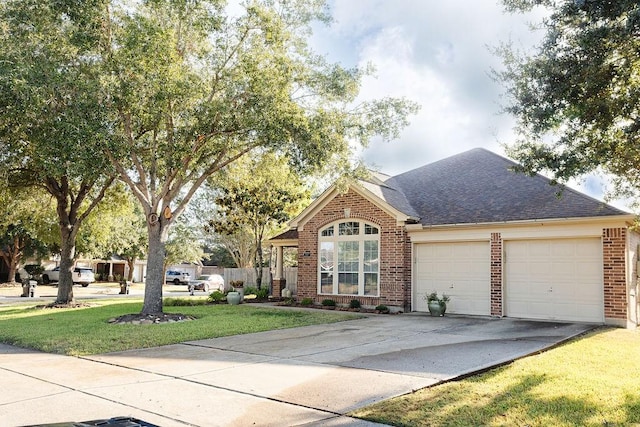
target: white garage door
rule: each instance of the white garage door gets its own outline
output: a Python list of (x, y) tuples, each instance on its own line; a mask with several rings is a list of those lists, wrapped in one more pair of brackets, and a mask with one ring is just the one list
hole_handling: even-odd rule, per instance
[(447, 304), (447, 312), (461, 314), (490, 315), (490, 242), (447, 242), (440, 243), (416, 244), (415, 249), (415, 258), (416, 262), (414, 274), (414, 311), (428, 311), (427, 303), (422, 297), (427, 293), (437, 291), (440, 296), (443, 292), (451, 297), (451, 301)]
[(510, 317), (557, 320), (599, 322), (604, 321), (603, 296), (602, 247), (599, 237), (580, 239), (534, 240), (528, 241), (505, 241), (505, 314)]

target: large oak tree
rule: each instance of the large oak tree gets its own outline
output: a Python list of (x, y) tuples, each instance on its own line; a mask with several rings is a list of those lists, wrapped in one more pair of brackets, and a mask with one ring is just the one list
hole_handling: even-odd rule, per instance
[(566, 1), (544, 0), (503, 0), (511, 12), (526, 12), (535, 7), (547, 7), (549, 14), (537, 29), (544, 32), (544, 40), (533, 53), (518, 52), (508, 46), (501, 50), (506, 67), (498, 76), (506, 85), (509, 97), (506, 110), (517, 118), (518, 141), (510, 146), (510, 154), (521, 163), (527, 172), (551, 171), (559, 182), (594, 171), (601, 171), (614, 176), (615, 192), (638, 197), (640, 188), (640, 3), (635, 0), (578, 0)]
[(103, 54), (105, 69), (102, 82), (108, 94), (114, 118), (116, 136), (105, 151), (123, 181), (127, 183), (144, 208), (149, 236), (147, 276), (142, 314), (162, 312), (163, 264), (168, 231), (185, 209), (197, 190), (208, 178), (238, 159), (257, 149), (285, 153), (299, 171), (316, 171), (332, 162), (349, 157), (349, 142), (365, 143), (373, 136), (396, 137), (416, 105), (396, 98), (356, 104), (361, 72), (328, 63), (309, 49), (306, 40), (314, 20), (328, 20), (324, 0), (302, 1), (255, 0), (244, 2), (233, 15), (221, 1), (152, 0), (129, 3), (119, 9), (114, 5), (108, 10), (103, 28), (108, 32), (108, 51)]
[(73, 302), (72, 271), (74, 266), (76, 238), (81, 225), (102, 198), (105, 190), (111, 184), (110, 165), (102, 150), (109, 133), (99, 77), (98, 57), (101, 33), (99, 14), (102, 9), (100, 1), (88, 1), (81, 4), (74, 1), (20, 0), (0, 2), (0, 132), (0, 155), (9, 172), (10, 185), (18, 187), (38, 186), (49, 193), (55, 201), (60, 237), (60, 278), (56, 303), (65, 304)]
[(297, 170), (304, 173), (317, 171), (330, 164), (344, 164), (353, 142), (365, 144), (376, 134), (385, 139), (395, 138), (416, 106), (408, 101), (388, 98), (369, 102), (357, 102), (362, 70), (348, 70), (315, 54), (306, 43), (313, 22), (329, 20), (324, 1), (249, 0), (234, 8), (226, 8), (222, 0), (162, 0), (122, 1), (27, 0), (0, 2), (0, 37), (3, 47), (0, 57), (1, 129), (2, 158), (15, 166), (13, 177), (22, 185), (40, 185), (56, 198), (61, 238), (61, 278), (57, 302), (73, 301), (71, 274), (78, 228), (100, 201), (114, 174), (127, 184), (143, 209), (149, 238), (147, 279), (142, 314), (162, 312), (163, 265), (166, 257), (165, 245), (169, 232), (198, 189), (210, 177), (238, 159), (257, 150), (285, 154)]

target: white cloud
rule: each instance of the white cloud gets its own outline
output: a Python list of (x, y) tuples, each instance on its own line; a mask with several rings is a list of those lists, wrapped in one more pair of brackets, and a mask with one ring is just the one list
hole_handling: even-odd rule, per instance
[[(311, 45), (317, 52), (348, 68), (372, 63), (377, 69), (376, 76), (363, 79), (360, 99), (373, 99), (387, 96), (406, 97), (420, 104), (422, 109), (398, 140), (387, 143), (377, 139), (369, 147), (353, 154), (385, 173), (397, 174), (476, 147), (483, 147), (504, 156), (501, 145), (514, 141), (513, 119), (501, 113), (501, 86), (490, 78), (491, 68), (501, 68), (501, 60), (491, 53), (491, 49), (508, 42), (525, 51), (539, 43), (541, 34), (531, 32), (530, 24), (538, 22), (547, 14), (539, 7), (529, 14), (506, 14), (499, 0), (328, 0), (335, 23), (329, 26), (315, 25)], [(604, 199), (609, 180), (601, 176), (593, 175), (571, 181), (568, 186), (600, 200)], [(231, 0), (226, 10), (235, 16), (242, 12), (241, 0)], [(629, 200), (612, 200), (612, 205), (631, 212)]]
[(376, 164), (387, 173), (398, 173), (474, 147), (481, 146), (500, 152), (499, 141), (507, 142), (511, 135), (512, 120), (498, 114), (500, 88), (489, 76), (491, 66), (499, 66), (499, 60), (492, 55), (487, 46), (497, 46), (501, 37), (514, 33), (515, 29), (531, 38), (522, 19), (502, 14), (500, 7), (494, 1), (484, 0), (451, 0), (447, 2), (416, 0), (383, 1), (379, 0), (334, 0), (331, 7), (336, 22), (329, 28), (316, 31), (315, 45), (330, 58), (348, 66), (372, 63), (378, 70), (376, 79), (364, 79), (361, 95), (364, 99), (385, 96), (404, 96), (421, 104), (422, 110), (399, 140), (388, 144), (375, 140), (362, 156), (369, 162)]

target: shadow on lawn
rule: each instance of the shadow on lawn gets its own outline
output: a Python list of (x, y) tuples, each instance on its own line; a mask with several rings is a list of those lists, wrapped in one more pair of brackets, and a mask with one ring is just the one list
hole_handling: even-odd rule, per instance
[(545, 385), (546, 375), (531, 375), (522, 378), (518, 383), (514, 384), (481, 405), (461, 408), (450, 413), (448, 418), (459, 420), (471, 416), (473, 424), (480, 425), (500, 424), (505, 422), (509, 423), (517, 421), (524, 422), (528, 420), (544, 419), (547, 425), (561, 424), (568, 425), (582, 426), (587, 424), (587, 420), (597, 412), (597, 405), (580, 400), (561, 397), (550, 399), (541, 399), (534, 389)]
[(623, 406), (626, 414), (627, 422), (630, 424), (640, 424), (640, 396), (626, 395), (625, 398), (625, 403)]
[[(444, 390), (440, 389), (437, 394), (430, 396), (430, 390), (426, 389), (417, 393), (426, 393), (423, 397), (418, 399), (413, 395), (391, 400), (356, 412), (354, 416), (373, 421), (398, 426), (487, 425), (562, 425), (575, 426), (594, 425), (594, 417), (596, 425), (618, 425), (617, 421), (604, 419), (597, 402), (563, 397), (542, 399), (536, 389), (543, 387), (547, 378), (545, 374), (525, 376), (516, 383), (487, 399), (470, 384), (457, 383), (449, 389)], [(622, 411), (627, 419), (621, 420), (622, 426), (640, 422), (640, 396), (627, 395)], [(501, 369), (484, 373), (483, 381), (488, 380), (487, 376), (497, 375)], [(476, 404), (467, 404), (473, 394)], [(489, 389), (485, 394), (494, 394)]]

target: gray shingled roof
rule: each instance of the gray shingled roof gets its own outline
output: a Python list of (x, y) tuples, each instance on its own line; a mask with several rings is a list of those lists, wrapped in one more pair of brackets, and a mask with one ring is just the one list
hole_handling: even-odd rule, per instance
[(496, 222), (510, 221), (623, 215), (627, 213), (571, 189), (550, 185), (550, 181), (541, 175), (529, 176), (511, 171), (516, 163), (484, 149), (477, 148), (374, 183), (369, 183), (365, 186), (396, 208), (410, 216), (419, 217), (422, 225), (431, 225)]
[(274, 237), (268, 240), (291, 240), (298, 239), (298, 233), (297, 229), (289, 229)]
[(375, 195), (385, 201), (392, 206), (407, 215), (416, 219), (420, 216), (416, 212), (404, 193), (400, 189), (392, 187), (387, 183), (391, 178), (390, 176), (382, 174), (378, 172), (373, 172), (371, 178), (365, 181), (360, 182), (361, 185)]

